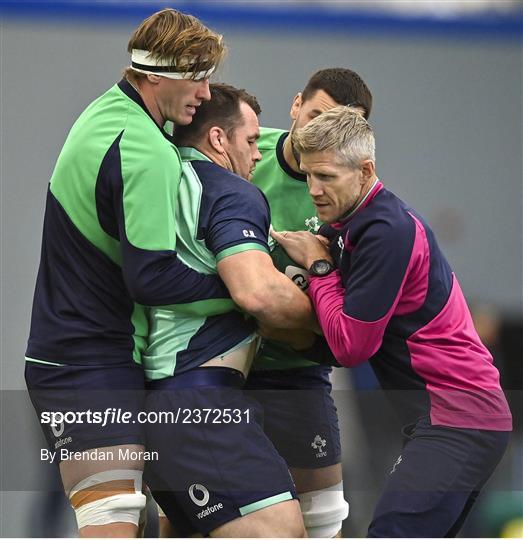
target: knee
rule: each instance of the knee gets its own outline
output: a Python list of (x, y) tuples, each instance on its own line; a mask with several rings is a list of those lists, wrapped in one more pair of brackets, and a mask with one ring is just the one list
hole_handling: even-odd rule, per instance
[(344, 500), (343, 487), (343, 481), (337, 484), (321, 490), (312, 491), (299, 494), (300, 501), (300, 505), (306, 530), (309, 537), (324, 538), (331, 538), (336, 537), (341, 530), (343, 520), (346, 519), (349, 513), (349, 504)]

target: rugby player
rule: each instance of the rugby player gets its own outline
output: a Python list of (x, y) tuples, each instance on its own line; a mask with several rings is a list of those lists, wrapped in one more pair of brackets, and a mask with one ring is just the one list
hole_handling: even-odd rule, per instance
[[(132, 62), (121, 81), (88, 106), (72, 127), (56, 164), (47, 194), (40, 266), (35, 290), (25, 375), (36, 413), (122, 410), (136, 414), (142, 407), (144, 380), (140, 363), (149, 330), (143, 305), (165, 305), (228, 297), (228, 293), (218, 276), (199, 273), (177, 257), (175, 240), (177, 228), (174, 207), (181, 171), (180, 155), (163, 131), (164, 123), (189, 124), (198, 106), (210, 99), (208, 79), (224, 55), (223, 39), (195, 18), (167, 8), (144, 20), (131, 37), (128, 48)], [(63, 423), (42, 425), (51, 451), (73, 451), (100, 450), (98, 455), (115, 459), (67, 459), (59, 464), (64, 488), (76, 513), (80, 536), (136, 536), (146, 502), (142, 489), (143, 460), (124, 457), (142, 455), (144, 438), (139, 423), (116, 424)]]
[[(304, 520), (310, 537), (333, 537), (340, 533), (342, 522), (348, 515), (348, 507), (343, 494), (340, 440), (337, 413), (331, 394), (330, 367), (315, 364), (290, 347), (274, 341), (265, 341), (256, 359), (246, 385), (263, 406), (265, 431), (290, 468), (299, 494)], [(371, 92), (358, 74), (351, 70), (342, 68), (327, 68), (314, 73), (302, 92), (295, 96), (290, 111), (293, 122), (290, 132), (278, 129), (262, 128), (258, 145), (263, 157), (254, 174), (253, 181), (264, 193), (270, 205), (272, 226), (277, 230), (317, 230), (319, 223), (316, 210), (308, 194), (306, 176), (300, 169), (292, 144), (294, 133), (319, 114), (338, 105), (351, 105), (359, 108), (366, 119), (370, 115), (372, 104)], [(295, 265), (277, 246), (272, 255), (275, 265), (303, 287), (307, 287), (306, 272)]]
[[(174, 140), (183, 158), (181, 185), (176, 203), (178, 256), (200, 272), (220, 275), (230, 292), (229, 313), (212, 315), (214, 299), (166, 310), (158, 308), (151, 309), (149, 345), (143, 359), (149, 390), (146, 407), (150, 412), (174, 411), (182, 416), (170, 424), (147, 425), (148, 450), (158, 452), (159, 459), (146, 464), (146, 480), (161, 508), (178, 533), (187, 536), (197, 533), (219, 537), (304, 537), (305, 530), (293, 483), (286, 464), (264, 433), (258, 419), (259, 409), (244, 397), (242, 388), (257, 347), (256, 324), (235, 308), (234, 304), (263, 323), (287, 328), (316, 327), (315, 318), (307, 296), (273, 265), (268, 246), (270, 219), (268, 203), (260, 190), (247, 181), (261, 157), (257, 147), (259, 106), (255, 98), (246, 92), (227, 85), (211, 85), (211, 100), (200, 107), (190, 125), (175, 128)], [(162, 518), (162, 536), (172, 536), (173, 532)]]
[(368, 537), (454, 537), (459, 531), (477, 496), (504, 454), (512, 427), (512, 417), (490, 354), (476, 333), (469, 310), (457, 279), (440, 250), (432, 231), (421, 216), (384, 187), (375, 172), (375, 143), (372, 129), (358, 112), (348, 107), (337, 107), (319, 116), (295, 133), (295, 142), (319, 218), (326, 224), (319, 230), (323, 240), (307, 232), (274, 232), (273, 236), (296, 262), (309, 270), (309, 292), (330, 350), (311, 332), (309, 344), (302, 340), (303, 354), (329, 361), (331, 350), (338, 366), (353, 367), (368, 359), (383, 389), (396, 391), (389, 394), (404, 424), (405, 444), (401, 455), (393, 466), (368, 531)]

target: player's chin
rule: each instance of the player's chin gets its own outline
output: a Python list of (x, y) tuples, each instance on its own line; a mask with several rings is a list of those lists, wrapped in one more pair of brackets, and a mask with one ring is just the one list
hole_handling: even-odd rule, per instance
[(333, 221), (333, 214), (329, 206), (317, 206), (316, 204), (316, 212), (318, 217), (322, 222), (327, 223), (331, 221)]
[(192, 121), (193, 119), (193, 115), (184, 115), (182, 116), (181, 116), (177, 119), (176, 124), (180, 126), (189, 125)]
[(188, 125), (192, 122), (194, 114), (191, 110), (187, 109), (182, 112), (179, 113), (175, 121), (176, 125), (182, 126), (184, 125)]

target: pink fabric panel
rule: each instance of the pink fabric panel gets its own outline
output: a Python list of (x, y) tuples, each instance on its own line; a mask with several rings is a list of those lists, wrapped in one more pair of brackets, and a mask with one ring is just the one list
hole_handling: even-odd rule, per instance
[(407, 343), (411, 356), (412, 368), (427, 382), (426, 387), (431, 399), (431, 420), (432, 424), (468, 428), (498, 430), (510, 430), (512, 426), (510, 410), (499, 384), (499, 373), (493, 365), (491, 355), (481, 342), (472, 323), (472, 319), (457, 279), (453, 275), (453, 284), (451, 294), (445, 307), (429, 324), (419, 330), (408, 339)]
[(376, 353), (381, 345), (385, 328), (390, 318), (390, 312), (380, 320), (371, 322), (361, 321), (347, 316), (343, 311), (345, 289), (342, 286), (340, 272), (336, 271), (325, 277), (317, 277), (311, 276), (310, 281), (309, 293), (315, 307), (320, 324), (330, 348), (338, 362), (345, 367), (353, 367), (367, 360)]
[(414, 312), (423, 306), (427, 295), (429, 282), (430, 256), (430, 252), (425, 230), (422, 224), (413, 215), (409, 213), (416, 225), (415, 239), (411, 259), (408, 272), (408, 279), (404, 285), (403, 292), (399, 301), (394, 315), (402, 315)]
[(350, 242), (349, 235), (350, 230), (347, 230), (344, 240), (344, 247), (346, 251), (350, 254), (353, 251), (354, 247)]
[[(342, 365), (348, 367), (353, 367), (367, 360), (377, 352), (382, 344), (383, 336), (387, 325), (402, 297), (402, 291), (408, 276), (419, 265), (418, 260), (423, 261), (423, 243), (427, 238), (419, 233), (418, 249), (413, 251), (403, 280), (393, 304), (385, 315), (377, 321), (366, 322), (350, 317), (343, 312), (345, 291), (341, 279), (341, 275), (338, 270), (325, 277), (309, 276), (309, 292), (325, 337), (337, 361)], [(379, 184), (374, 192), (378, 193), (383, 185)], [(414, 245), (418, 238), (418, 227)]]

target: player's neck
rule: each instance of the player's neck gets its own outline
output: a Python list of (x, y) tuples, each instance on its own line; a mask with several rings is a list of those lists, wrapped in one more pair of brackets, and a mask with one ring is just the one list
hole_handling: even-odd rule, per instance
[(162, 115), (159, 108), (158, 104), (155, 98), (150, 86), (145, 82), (138, 81), (133, 87), (136, 89), (150, 114), (158, 126), (163, 127), (166, 121), (166, 119)]
[(283, 156), (285, 161), (290, 168), (294, 171), (298, 173), (302, 172), (300, 169), (298, 164), (294, 156), (292, 149), (291, 137), (290, 133), (285, 140), (283, 146)]
[(354, 215), (363, 205), (370, 194), (374, 189), (379, 181), (378, 177), (376, 175), (372, 175), (372, 177), (370, 177), (362, 188), (360, 195), (352, 205), (338, 220), (339, 222), (343, 222)]

